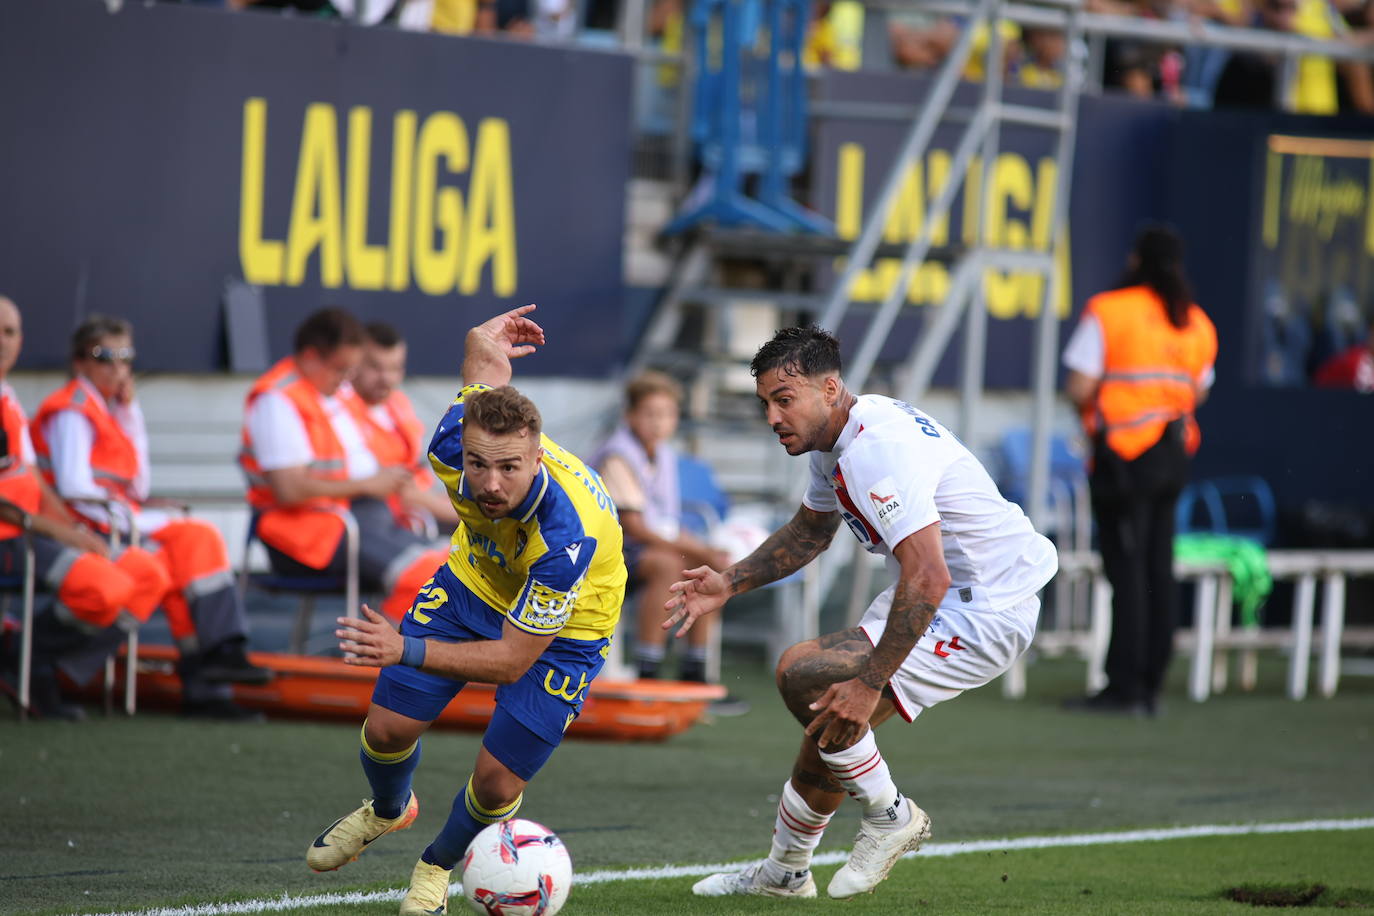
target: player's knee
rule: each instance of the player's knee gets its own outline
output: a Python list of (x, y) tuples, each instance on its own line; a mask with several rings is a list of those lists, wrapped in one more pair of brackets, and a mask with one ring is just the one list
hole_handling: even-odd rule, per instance
[(418, 738), (411, 727), (384, 717), (369, 716), (365, 724), (364, 735), (368, 748), (378, 753), (395, 753), (411, 747)]
[[(803, 699), (802, 692), (810, 690), (810, 677), (804, 682), (799, 675), (798, 664), (815, 653), (814, 647), (809, 643), (800, 643), (789, 648), (780, 656), (775, 672), (775, 681), (779, 692), (785, 700)], [(810, 698), (806, 697), (808, 703)]]
[(479, 770), (473, 774), (472, 785), (473, 794), (478, 805), (489, 811), (497, 811), (508, 806), (517, 800), (522, 793), (525, 783), (513, 774), (507, 772)]

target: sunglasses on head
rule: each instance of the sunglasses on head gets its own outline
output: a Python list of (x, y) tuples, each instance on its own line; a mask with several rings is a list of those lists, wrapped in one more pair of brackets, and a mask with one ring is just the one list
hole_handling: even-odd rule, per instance
[(134, 362), (136, 351), (132, 346), (115, 348), (103, 346), (92, 347), (89, 357), (101, 363), (109, 363), (120, 362), (130, 364)]

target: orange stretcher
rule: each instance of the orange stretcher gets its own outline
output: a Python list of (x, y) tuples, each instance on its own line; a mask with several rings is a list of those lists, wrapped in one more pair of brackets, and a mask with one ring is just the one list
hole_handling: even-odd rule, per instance
[[(591, 683), (581, 714), (567, 730), (571, 736), (606, 740), (657, 741), (681, 732), (697, 722), (711, 702), (725, 697), (724, 686), (659, 680), (609, 681), (598, 679)], [(360, 720), (366, 715), (378, 669), (347, 665), (339, 659), (278, 653), (250, 652), (252, 663), (274, 670), (276, 678), (266, 686), (234, 685), (234, 699), (239, 705), (261, 710), (270, 717)], [(181, 688), (175, 672), (176, 652), (172, 646), (139, 646), (137, 690), (138, 703), (163, 707), (179, 705)], [(469, 730), (484, 730), (494, 708), (495, 686), (473, 683), (464, 688), (437, 719), (434, 725)], [(116, 683), (122, 682), (125, 657), (121, 654), (117, 661)]]

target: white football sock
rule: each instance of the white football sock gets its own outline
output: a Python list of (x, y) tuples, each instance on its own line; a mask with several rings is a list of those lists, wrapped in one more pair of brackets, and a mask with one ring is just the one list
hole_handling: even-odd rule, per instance
[(779, 802), (769, 859), (769, 865), (778, 864), (781, 871), (792, 873), (804, 871), (809, 868), (813, 852), (818, 845), (831, 818), (831, 814), (821, 814), (812, 810), (788, 780), (785, 784)]
[(909, 814), (905, 805), (900, 804), (902, 797), (891, 777), (889, 769), (877, 746), (874, 731), (870, 728), (858, 742), (849, 748), (833, 753), (821, 751), (820, 756), (843, 787), (862, 807), (864, 816), (872, 821), (900, 826), (908, 820)]

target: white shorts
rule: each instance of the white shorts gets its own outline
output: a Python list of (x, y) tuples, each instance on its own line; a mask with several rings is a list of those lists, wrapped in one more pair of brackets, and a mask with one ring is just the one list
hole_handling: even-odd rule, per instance
[[(1035, 633), (1040, 605), (1038, 597), (1034, 595), (1006, 609), (994, 611), (947, 607), (939, 607), (926, 631), (889, 681), (898, 714), (909, 723), (926, 708), (988, 683), (1009, 669), (1012, 664), (1030, 645)], [(875, 646), (885, 629), (896, 587), (895, 583), (873, 601), (858, 624)]]

